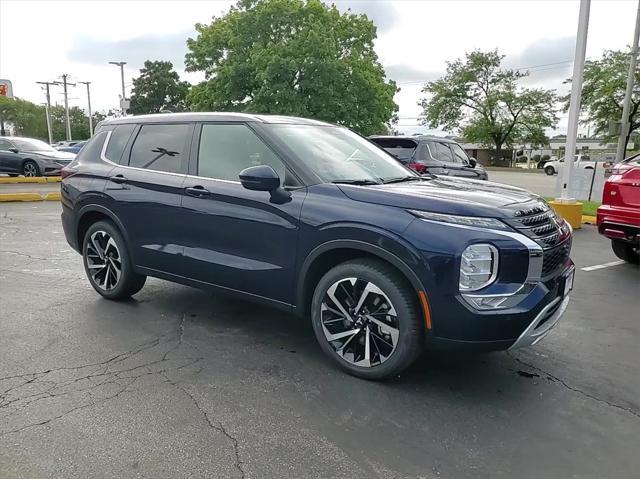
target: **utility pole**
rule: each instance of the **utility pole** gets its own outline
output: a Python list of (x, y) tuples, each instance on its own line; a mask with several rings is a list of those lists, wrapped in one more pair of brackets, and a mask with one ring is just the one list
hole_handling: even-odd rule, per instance
[(90, 83), (92, 82), (84, 82), (80, 81), (79, 83), (84, 84), (86, 85), (87, 93), (88, 108), (89, 124), (90, 138), (93, 134), (92, 111), (91, 109), (90, 90)]
[(54, 82), (35, 82), (38, 84), (45, 85), (46, 91), (46, 117), (48, 133), (49, 144), (53, 144), (52, 127), (50, 109), (51, 109), (50, 94), (50, 85), (57, 84)]
[(629, 117), (631, 101), (635, 77), (638, 52), (638, 47), (640, 32), (640, 2), (639, 0), (634, 33), (633, 45), (631, 51), (631, 55), (628, 74), (626, 90), (623, 106), (623, 110), (621, 122), (615, 162), (619, 162), (623, 160), (625, 155), (627, 136), (630, 126), (629, 121)]
[(114, 65), (121, 67), (120, 68), (121, 72), (121, 86), (122, 90), (121, 105), (122, 115), (124, 116), (126, 113), (126, 107), (124, 106), (126, 101), (125, 87), (124, 74), (124, 65), (128, 64), (127, 63), (122, 61), (114, 62), (116, 61), (112, 61), (108, 63)]
[(71, 129), (69, 112), (68, 99), (68, 86), (75, 86), (75, 83), (69, 83), (68, 80), (69, 74), (64, 74), (60, 77), (62, 77), (63, 82), (54, 82), (58, 85), (63, 85), (64, 95), (65, 110), (66, 122), (66, 140), (69, 141), (71, 140)]
[(572, 179), (574, 167), (574, 159), (581, 101), (581, 95), (588, 29), (590, 6), (590, 0), (581, 0), (580, 4), (578, 26), (573, 70), (573, 74), (571, 82), (572, 87), (571, 91), (567, 135), (565, 149), (565, 158), (562, 179), (561, 195), (559, 199), (559, 203), (572, 204), (576, 204), (575, 198), (571, 197), (572, 191)]

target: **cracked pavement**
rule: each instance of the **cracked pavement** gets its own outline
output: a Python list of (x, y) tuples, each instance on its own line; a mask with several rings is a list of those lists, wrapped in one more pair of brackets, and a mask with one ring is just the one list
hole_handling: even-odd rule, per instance
[[(322, 357), (308, 323), (275, 310), (152, 279), (132, 301), (116, 303), (100, 299), (85, 279), (80, 257), (66, 245), (59, 220), (60, 205), (56, 203), (0, 204), (0, 478), (78, 477), (339, 478), (473, 478), (520, 477), (637, 478), (640, 465), (637, 445), (640, 434), (640, 400), (638, 299), (640, 270), (626, 265), (585, 273), (578, 269), (572, 301), (562, 322), (534, 349), (482, 355), (427, 354), (398, 379), (378, 384), (345, 376)], [(615, 260), (607, 242), (588, 227), (576, 233), (573, 257), (579, 267)]]

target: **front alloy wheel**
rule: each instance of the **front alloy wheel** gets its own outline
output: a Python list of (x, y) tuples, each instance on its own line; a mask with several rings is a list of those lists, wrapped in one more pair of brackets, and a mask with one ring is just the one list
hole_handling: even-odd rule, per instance
[(327, 272), (317, 284), (312, 301), (312, 323), (315, 335), (324, 353), (340, 367), (353, 375), (368, 379), (381, 379), (393, 377), (411, 364), (421, 352), (424, 340), (424, 325), (418, 304), (416, 292), (403, 275), (389, 264), (377, 259), (358, 259), (339, 264)]
[(324, 335), (336, 354), (349, 363), (357, 366), (370, 367), (382, 364), (392, 355), (397, 346), (399, 334), (397, 314), (392, 302), (379, 287), (367, 281), (353, 277), (339, 280), (332, 284), (325, 294), (321, 306), (321, 322)]
[(40, 176), (40, 174), (38, 166), (35, 162), (28, 160), (23, 165), (23, 176), (26, 177), (35, 177)]

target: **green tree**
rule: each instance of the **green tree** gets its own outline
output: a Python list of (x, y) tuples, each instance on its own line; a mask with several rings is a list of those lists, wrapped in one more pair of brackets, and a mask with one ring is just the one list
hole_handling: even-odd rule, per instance
[(446, 75), (435, 81), (427, 83), (421, 91), (427, 95), (419, 102), (423, 109), (423, 123), (433, 128), (440, 127), (451, 131), (460, 129), (466, 140), (486, 145), (493, 145), (499, 152), (503, 145), (512, 145), (516, 143), (529, 143), (539, 144), (546, 142), (545, 129), (555, 126), (558, 120), (556, 114), (556, 94), (551, 90), (523, 88), (517, 84), (520, 79), (528, 76), (528, 72), (500, 68), (503, 57), (497, 50), (488, 52), (474, 51), (466, 54), (466, 59), (448, 62)]
[(11, 124), (16, 134), (41, 139), (48, 139), (47, 131), (45, 107), (19, 98), (9, 99), (4, 97), (0, 97), (0, 120), (6, 130), (8, 130), (8, 125)]
[(339, 12), (335, 6), (328, 6), (319, 0), (240, 0), (226, 15), (215, 18), (210, 25), (196, 24), (197, 38), (186, 41), (189, 51), (186, 56), (187, 71), (203, 71), (206, 80), (192, 88), (187, 99), (194, 110), (223, 110), (303, 116), (345, 125), (365, 135), (382, 131), (398, 109), (392, 98), (397, 90), (394, 81), (386, 81), (384, 71), (374, 50), (376, 27), (366, 16)]
[[(606, 51), (600, 60), (588, 61), (585, 64), (583, 80), (581, 106), (587, 117), (582, 123), (592, 123), (595, 127), (596, 134), (602, 135), (608, 140), (613, 140), (620, 135), (609, 135), (609, 122), (620, 122), (622, 114), (630, 58), (630, 54), (620, 51)], [(632, 134), (640, 128), (640, 68), (635, 71), (635, 80), (631, 103), (629, 119), (630, 128), (626, 138), (626, 145)], [(570, 95), (563, 97), (565, 103), (564, 110), (568, 112)], [(570, 83), (571, 79), (566, 82)]]
[[(40, 139), (48, 142), (48, 136), (45, 107), (19, 98), (11, 99), (0, 97), (0, 118), (7, 130), (9, 124), (13, 126), (16, 135)], [(89, 138), (89, 128), (88, 117), (81, 108), (74, 106), (69, 109), (72, 139), (83, 140)], [(55, 105), (50, 108), (53, 141), (65, 140), (66, 136), (66, 120), (64, 107), (60, 105)], [(93, 112), (93, 119), (94, 125), (106, 117), (102, 112)]]
[(130, 112), (136, 114), (158, 113), (162, 111), (184, 111), (186, 107), (185, 100), (190, 86), (188, 82), (180, 81), (178, 73), (173, 70), (173, 64), (168, 61), (152, 61), (146, 60), (139, 76), (133, 80), (133, 88), (130, 100)]

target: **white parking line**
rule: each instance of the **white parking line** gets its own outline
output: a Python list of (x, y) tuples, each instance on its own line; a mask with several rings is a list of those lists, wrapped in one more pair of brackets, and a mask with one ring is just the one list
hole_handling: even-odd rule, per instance
[(619, 261), (615, 261), (597, 265), (585, 267), (581, 268), (582, 271), (592, 271), (606, 268), (623, 264), (626, 262), (623, 260), (617, 260)]

